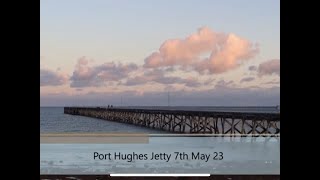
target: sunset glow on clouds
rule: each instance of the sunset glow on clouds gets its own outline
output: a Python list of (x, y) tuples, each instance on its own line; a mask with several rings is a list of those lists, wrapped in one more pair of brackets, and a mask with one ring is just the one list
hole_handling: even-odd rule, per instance
[[(153, 46), (154, 50), (147, 51), (138, 59), (122, 59), (109, 57), (105, 59), (96, 58), (96, 54), (78, 50), (76, 48), (87, 44), (75, 45), (71, 48), (61, 48), (57, 46), (49, 46), (56, 51), (55, 56), (65, 58), (63, 61), (45, 53), (41, 54), (40, 82), (41, 100), (43, 105), (60, 105), (71, 104), (78, 101), (84, 104), (96, 104), (113, 103), (117, 104), (120, 97), (126, 97), (127, 104), (152, 105), (158, 105), (151, 100), (165, 97), (168, 91), (176, 96), (176, 105), (183, 105), (187, 102), (202, 105), (245, 105), (273, 104), (279, 102), (280, 78), (280, 56), (265, 56), (265, 42), (258, 41), (254, 38), (239, 34), (231, 29), (225, 32), (216, 30), (214, 26), (200, 26), (188, 31), (187, 35), (174, 38), (170, 36), (158, 41), (158, 45)], [(99, 45), (96, 51), (100, 54), (107, 53), (112, 55), (113, 46), (107, 47), (108, 43), (117, 43), (117, 41), (110, 41), (103, 45)], [(127, 29), (128, 37), (136, 35)], [(136, 42), (137, 46), (145, 48), (143, 43)], [(123, 54), (130, 54), (128, 49), (123, 49)], [(77, 52), (71, 58), (70, 52)], [(70, 41), (61, 39), (61, 43)], [(135, 98), (140, 98), (140, 102), (136, 102)], [(90, 48), (90, 41), (88, 41), (88, 48)], [(247, 98), (255, 98), (251, 100)]]
[[(253, 58), (259, 51), (258, 47), (247, 40), (232, 34), (217, 33), (206, 27), (202, 27), (195, 33), (182, 40), (176, 39), (165, 41), (159, 49), (159, 52), (155, 52), (145, 59), (145, 67), (155, 68), (160, 67), (180, 66), (183, 68), (188, 66), (201, 73), (206, 72), (206, 71), (211, 74), (216, 74), (225, 72), (236, 68), (242, 64), (242, 62)], [(201, 55), (205, 54), (210, 52), (210, 56), (205, 58), (201, 58)]]
[[(206, 91), (210, 88), (213, 81), (211, 77), (239, 68), (244, 62), (249, 60), (258, 54), (259, 49), (248, 40), (241, 38), (234, 34), (230, 34), (216, 33), (208, 28), (204, 27), (199, 29), (197, 33), (193, 34), (182, 40), (177, 39), (173, 40), (166, 40), (160, 47), (159, 52), (155, 52), (146, 58), (143, 65), (138, 65), (134, 63), (107, 62), (97, 65), (93, 64), (95, 60), (90, 60), (84, 56), (78, 59), (74, 67), (72, 74), (68, 75), (59, 71), (55, 71), (47, 69), (40, 69), (40, 86), (51, 86), (53, 87), (65, 85), (69, 87), (65, 92), (74, 91), (83, 92), (89, 94), (93, 92), (92, 88), (95, 88), (100, 93), (106, 92), (111, 93), (119, 93), (119, 91), (110, 91), (110, 87), (117, 87), (121, 88), (120, 92), (134, 92), (133, 95), (142, 95), (149, 92), (154, 92), (156, 88), (158, 93), (168, 91), (169, 86), (171, 91), (186, 91), (191, 90), (197, 92)], [(280, 76), (280, 60), (275, 59), (261, 63), (258, 67), (250, 65), (249, 70), (256, 72), (257, 77), (276, 75)], [(239, 88), (233, 80), (227, 82), (222, 79), (214, 84), (215, 89), (234, 88)], [(238, 83), (238, 85), (256, 80), (256, 77), (243, 77)], [(147, 84), (159, 84), (154, 88), (147, 88)], [(201, 55), (210, 52), (210, 57), (201, 57)], [(138, 88), (134, 90), (129, 88), (134, 86)], [(91, 88), (90, 91), (82, 91), (87, 88)], [(195, 76), (189, 73), (191, 72), (198, 74)], [(162, 90), (158, 87), (162, 84)], [(101, 92), (101, 88), (106, 90)], [(175, 72), (179, 72), (178, 76)]]
[[(98, 65), (94, 65), (85, 57), (79, 58), (72, 74), (69, 79), (71, 88), (82, 87), (99, 87), (108, 86), (108, 83), (113, 83), (119, 85), (129, 86), (142, 85), (152, 82), (166, 85), (173, 84), (183, 84), (188, 87), (193, 87), (206, 86), (206, 84), (199, 82), (197, 78), (192, 76), (185, 77), (166, 75), (176, 71), (195, 71), (200, 76), (207, 73), (211, 77), (240, 67), (244, 61), (248, 61), (252, 58), (259, 52), (257, 47), (253, 46), (252, 43), (233, 34), (226, 35), (222, 33), (216, 33), (208, 28), (204, 27), (199, 29), (197, 33), (193, 34), (182, 40), (166, 40), (161, 46), (158, 52), (153, 53), (146, 58), (143, 66), (139, 66), (133, 63), (125, 64), (112, 62), (108, 62)], [(68, 80), (68, 76), (57, 72), (41, 69), (40, 80), (40, 84), (50, 86), (64, 85)], [(255, 67), (250, 69), (257, 69), (259, 76), (266, 75), (279, 74), (280, 70), (280, 65), (279, 60), (270, 60), (259, 65), (258, 69)], [(240, 82), (246, 82), (254, 80), (254, 77), (244, 78)], [(201, 54), (207, 53), (210, 52), (210, 57), (200, 58)], [(137, 72), (143, 72), (138, 75)]]

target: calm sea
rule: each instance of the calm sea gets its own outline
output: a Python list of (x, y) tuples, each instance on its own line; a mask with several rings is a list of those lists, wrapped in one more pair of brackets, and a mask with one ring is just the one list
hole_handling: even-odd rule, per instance
[(154, 134), (155, 133), (165, 133), (165, 132), (157, 130), (126, 124), (110, 121), (103, 120), (94, 118), (64, 114), (63, 107), (40, 107), (40, 133), (61, 132), (133, 132), (150, 133)]

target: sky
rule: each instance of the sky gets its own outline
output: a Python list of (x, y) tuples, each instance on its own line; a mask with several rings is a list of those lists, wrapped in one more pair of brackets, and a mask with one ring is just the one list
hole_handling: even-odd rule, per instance
[(168, 93), (170, 97), (170, 105), (201, 106), (274, 106), (280, 104), (280, 0), (274, 0), (172, 0), (151, 1), (147, 0), (70, 0), (66, 1), (48, 0), (42, 0), (40, 8), (40, 106), (103, 105), (168, 105)]

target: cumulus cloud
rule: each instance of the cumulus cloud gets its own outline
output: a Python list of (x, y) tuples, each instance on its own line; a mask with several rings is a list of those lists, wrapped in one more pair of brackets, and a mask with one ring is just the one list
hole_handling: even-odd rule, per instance
[[(210, 74), (216, 74), (225, 72), (238, 67), (245, 61), (254, 57), (258, 52), (258, 47), (254, 45), (249, 41), (231, 33), (232, 34), (218, 33), (213, 31), (206, 27), (202, 27), (195, 33), (184, 39), (171, 39), (164, 42), (160, 47), (158, 52), (154, 52), (145, 59), (144, 67), (148, 68), (152, 68), (176, 66), (180, 66), (181, 68), (190, 67), (199, 72), (202, 73), (208, 72)], [(210, 54), (210, 56), (203, 58), (204, 54)]]
[(197, 87), (201, 85), (201, 84), (196, 78), (190, 77), (184, 78), (172, 76), (165, 76), (165, 71), (167, 70), (154, 69), (152, 70), (146, 70), (143, 75), (132, 77), (127, 79), (125, 85), (130, 86), (145, 84), (149, 82), (154, 82), (167, 85), (174, 84), (184, 84), (185, 86), (192, 87)]
[(274, 59), (272, 60), (271, 60), (261, 63), (258, 68), (258, 74), (259, 76), (270, 75), (276, 74), (276, 75), (280, 76), (280, 59)]
[(55, 71), (48, 69), (40, 69), (40, 86), (58, 86), (66, 84), (68, 81), (69, 76), (67, 74), (63, 73), (59, 70)]
[(249, 82), (254, 80), (256, 78), (252, 77), (244, 77), (246, 78), (242, 78), (240, 81), (241, 83), (245, 82)]
[(78, 61), (75, 67), (75, 69), (71, 78), (70, 77), (71, 83), (70, 87), (95, 87), (102, 86), (106, 85), (106, 83), (114, 81), (118, 81), (124, 78), (128, 77), (129, 73), (130, 73), (138, 69), (137, 65), (132, 63), (130, 64), (123, 64), (119, 63), (117, 64), (113, 62), (105, 63), (101, 65), (95, 66), (89, 66), (89, 62), (85, 57), (81, 57)]

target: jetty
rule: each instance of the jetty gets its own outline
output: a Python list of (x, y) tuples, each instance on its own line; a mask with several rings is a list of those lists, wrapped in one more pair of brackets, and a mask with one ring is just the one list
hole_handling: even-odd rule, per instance
[(90, 117), (102, 119), (110, 121), (114, 121), (122, 123), (131, 124), (148, 128), (157, 129), (167, 131), (174, 133), (207, 134), (225, 134), (262, 135), (260, 134), (275, 135), (280, 134), (280, 112), (251, 112), (237, 111), (215, 110), (201, 109), (197, 110), (187, 109), (188, 110), (169, 108), (136, 108), (114, 107), (110, 108), (102, 107), (64, 107), (64, 113), (66, 114)]

